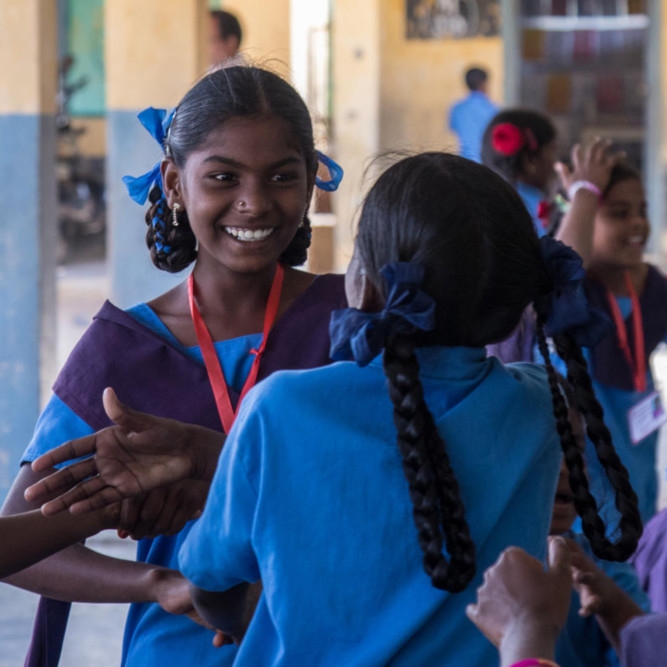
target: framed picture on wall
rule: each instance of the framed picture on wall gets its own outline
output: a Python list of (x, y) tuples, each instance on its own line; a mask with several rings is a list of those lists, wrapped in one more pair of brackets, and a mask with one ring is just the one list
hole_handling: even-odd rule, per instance
[(500, 31), (500, 0), (406, 0), (406, 39), (460, 39), (484, 36), (491, 36), (498, 35)]

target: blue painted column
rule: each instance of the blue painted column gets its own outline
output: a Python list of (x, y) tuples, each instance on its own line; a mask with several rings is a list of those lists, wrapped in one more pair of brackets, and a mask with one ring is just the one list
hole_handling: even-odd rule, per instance
[(29, 441), (40, 409), (41, 377), (52, 378), (55, 361), (55, 263), (57, 236), (55, 174), (55, 126), (54, 117), (57, 71), (56, 0), (1, 0), (0, 5), (0, 117), (0, 502), (4, 498), (18, 469), (20, 456)]

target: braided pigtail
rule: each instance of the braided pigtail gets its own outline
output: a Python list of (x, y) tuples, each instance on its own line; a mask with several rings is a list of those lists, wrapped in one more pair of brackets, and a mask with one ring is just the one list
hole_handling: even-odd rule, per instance
[(607, 560), (626, 560), (635, 550), (642, 531), (642, 524), (638, 508), (638, 500), (635, 492), (630, 483), (628, 473), (613, 447), (611, 435), (605, 423), (603, 410), (595, 395), (585, 359), (579, 346), (567, 332), (553, 337), (557, 352), (567, 365), (567, 377), (574, 388), (578, 408), (584, 418), (588, 436), (595, 448), (597, 456), (615, 493), (615, 505), (620, 515), (619, 526), (620, 535), (616, 543), (611, 543), (607, 538), (603, 528), (596, 522), (587, 521), (581, 512), (583, 529), (591, 544), (596, 555)]
[(544, 361), (547, 372), (552, 399), (553, 411), (564, 457), (569, 473), (569, 480), (578, 514), (582, 517), (582, 524), (586, 535), (592, 544), (600, 544), (601, 538), (605, 540), (605, 529), (603, 521), (600, 517), (595, 499), (590, 492), (588, 481), (585, 472), (583, 458), (573, 433), (568, 416), (568, 408), (560, 388), (557, 374), (551, 362), (549, 351), (544, 331), (544, 323), (542, 318), (538, 318), (536, 330), (539, 349)]
[[(464, 508), (459, 495), (459, 487), (450, 464), (443, 442), (438, 433), (431, 414), (424, 401), (422, 386), (419, 377), (419, 367), (412, 342), (404, 336), (392, 336), (387, 341), (383, 357), (384, 370), (389, 382), (389, 394), (394, 406), (394, 422), (398, 433), (397, 437), (398, 447), (403, 459), (403, 470), (409, 485), (410, 497), (413, 504), (413, 517), (418, 533), (418, 540), (424, 555), (423, 564), (435, 587), (453, 592), (460, 592), (470, 583), (475, 573), (475, 548), (464, 514)], [(443, 553), (443, 541), (450, 557), (449, 563)]]
[(159, 269), (172, 273), (180, 272), (192, 263), (197, 256), (196, 247), (196, 241), (188, 221), (186, 212), (181, 212), (178, 217), (178, 226), (173, 225), (173, 213), (169, 208), (162, 190), (159, 185), (154, 185), (149, 194), (150, 206), (145, 215), (145, 220), (148, 227), (146, 235), (146, 243), (150, 251), (153, 264)]
[(311, 222), (307, 214), (303, 218), (302, 223), (298, 228), (295, 235), (290, 244), (281, 255), (279, 259), (280, 262), (289, 266), (299, 266), (304, 264), (307, 259), (307, 251), (311, 244), (312, 234)]

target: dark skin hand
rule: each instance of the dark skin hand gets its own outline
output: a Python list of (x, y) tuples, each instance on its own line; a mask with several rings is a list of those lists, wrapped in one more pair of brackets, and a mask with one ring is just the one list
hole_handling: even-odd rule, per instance
[(549, 541), (549, 570), (545, 572), (543, 564), (518, 547), (510, 547), (503, 552), (496, 563), (485, 572), (484, 583), (477, 591), (477, 602), (466, 607), (466, 615), (499, 650), (502, 667), (508, 667), (518, 661), (537, 657), (553, 660), (556, 640), (567, 619), (570, 604), (572, 579), (570, 551), (563, 537), (551, 537)]
[[(124, 499), (142, 495), (167, 484), (188, 479), (196, 479), (208, 484), (213, 475), (224, 439), (224, 435), (206, 428), (157, 417), (135, 411), (120, 403), (112, 389), (104, 391), (104, 404), (106, 412), (115, 425), (86, 437), (71, 441), (50, 451), (33, 462), (32, 469), (36, 472), (44, 471), (59, 463), (83, 456), (88, 458), (45, 477), (25, 491), (25, 498), (32, 502), (45, 502), (41, 510), (48, 515), (69, 509), (74, 515), (89, 512)], [(202, 508), (194, 499), (190, 505), (193, 512)], [(195, 489), (195, 496), (200, 499), (205, 497), (201, 490)]]
[(262, 592), (261, 581), (252, 584), (244, 583), (222, 592), (212, 592), (191, 586), (191, 595), (196, 610), (205, 621), (215, 627), (220, 628), (219, 632), (224, 634), (227, 639), (239, 644), (243, 637), (251, 620)]

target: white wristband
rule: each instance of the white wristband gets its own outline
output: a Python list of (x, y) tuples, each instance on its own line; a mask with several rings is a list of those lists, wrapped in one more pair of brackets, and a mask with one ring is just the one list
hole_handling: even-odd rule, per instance
[(567, 191), (567, 194), (569, 201), (573, 201), (574, 196), (579, 190), (583, 189), (587, 190), (591, 192), (597, 196), (598, 200), (602, 200), (602, 192), (598, 186), (593, 183), (589, 181), (583, 180), (579, 180), (571, 184)]

